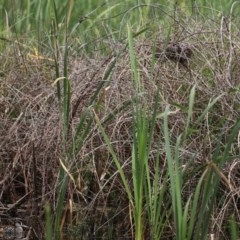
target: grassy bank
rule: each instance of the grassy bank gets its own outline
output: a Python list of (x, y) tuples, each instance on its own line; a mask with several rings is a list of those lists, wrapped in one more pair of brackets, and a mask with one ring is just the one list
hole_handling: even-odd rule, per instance
[(56, 1), (30, 1), (14, 2), (2, 1), (3, 20), (1, 38), (1, 57), (0, 88), (1, 92), (0, 123), (0, 169), (2, 177), (0, 181), (1, 221), (3, 225), (21, 221), (27, 226), (24, 230), (32, 239), (60, 239), (60, 233), (70, 232), (72, 239), (239, 239), (239, 233), (239, 130), (240, 126), (239, 111), (239, 18), (237, 14), (240, 4), (214, 1), (209, 5), (195, 1), (180, 1), (171, 5), (164, 3), (126, 1), (122, 3), (107, 1), (101, 5), (89, 0), (83, 9), (80, 3)]

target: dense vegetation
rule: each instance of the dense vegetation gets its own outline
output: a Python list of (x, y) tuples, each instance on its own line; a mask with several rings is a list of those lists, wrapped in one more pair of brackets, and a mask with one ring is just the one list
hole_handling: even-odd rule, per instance
[(25, 225), (24, 232), (29, 239), (97, 239), (239, 239), (240, 219), (239, 215), (240, 157), (239, 153), (240, 107), (239, 63), (240, 57), (239, 2), (221, 1), (167, 1), (96, 1), (52, 1), (3, 0), (0, 4), (1, 12), (0, 47), (1, 51), (0, 88), (1, 94), (0, 103), (0, 216), (2, 225), (21, 222)]

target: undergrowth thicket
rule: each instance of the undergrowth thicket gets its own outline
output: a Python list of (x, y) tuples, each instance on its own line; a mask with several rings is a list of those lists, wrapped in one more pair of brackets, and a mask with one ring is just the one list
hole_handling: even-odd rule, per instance
[[(190, 5), (186, 0), (169, 5), (159, 5), (149, 1), (138, 5), (132, 2), (124, 4), (108, 1), (100, 6), (90, 0), (81, 16), (76, 15), (77, 3), (68, 0), (65, 4), (52, 0), (43, 8), (43, 1), (22, 1), (22, 5), (14, 1), (4, 1), (4, 23), (1, 30), (0, 115), (0, 203), (1, 225), (23, 222), (27, 227), (23, 231), (33, 239), (60, 239), (60, 235), (68, 233), (74, 239), (239, 239), (239, 196), (240, 172), (239, 149), (240, 110), (239, 57), (240, 44), (238, 8), (240, 2), (223, 2), (221, 6), (226, 6), (225, 16), (217, 6), (200, 7), (194, 0)], [(166, 51), (170, 43), (187, 44), (193, 53), (185, 66), (179, 61), (172, 61)], [(18, 12), (8, 10), (9, 2)]]

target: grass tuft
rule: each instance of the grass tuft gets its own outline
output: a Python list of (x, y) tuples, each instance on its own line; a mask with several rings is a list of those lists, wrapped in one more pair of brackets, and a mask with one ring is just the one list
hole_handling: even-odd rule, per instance
[(2, 1), (1, 6), (4, 21), (1, 25), (0, 45), (1, 51), (0, 62), (2, 67), (0, 71), (0, 169), (0, 200), (3, 207), (0, 213), (2, 226), (21, 222), (29, 228), (24, 229), (24, 235), (37, 239), (70, 238), (68, 234), (86, 239), (210, 239), (237, 239), (239, 226), (239, 131), (240, 127), (239, 112), (239, 55), (238, 2), (212, 1), (208, 6), (195, 1), (182, 1), (170, 4), (163, 0), (161, 5), (149, 1), (120, 3), (114, 0), (99, 5), (96, 1), (87, 1), (84, 8), (75, 1)]

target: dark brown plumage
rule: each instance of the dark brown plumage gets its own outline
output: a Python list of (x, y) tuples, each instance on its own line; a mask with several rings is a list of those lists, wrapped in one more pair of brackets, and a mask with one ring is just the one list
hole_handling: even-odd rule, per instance
[(159, 58), (160, 57), (164, 54), (167, 58), (175, 62), (179, 63), (185, 67), (188, 68), (189, 63), (189, 59), (192, 57), (193, 53), (193, 52), (191, 48), (188, 44), (184, 43), (170, 43), (167, 47), (163, 53), (162, 53), (158, 51), (160, 49), (157, 49), (156, 56), (157, 57)]

